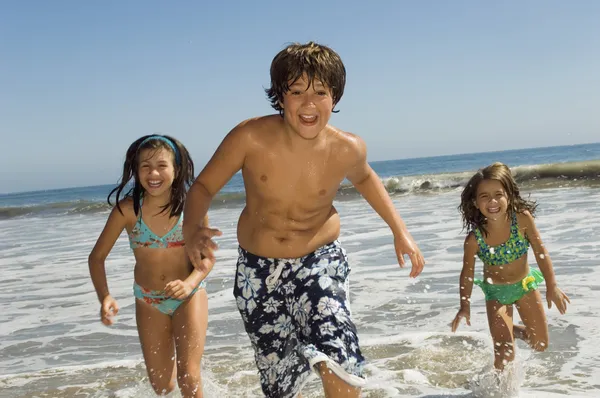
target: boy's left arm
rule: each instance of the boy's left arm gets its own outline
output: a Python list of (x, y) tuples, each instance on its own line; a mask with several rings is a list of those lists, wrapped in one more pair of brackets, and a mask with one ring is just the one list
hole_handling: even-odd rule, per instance
[(554, 301), (557, 308), (562, 315), (566, 312), (567, 302), (570, 303), (568, 296), (558, 288), (552, 263), (548, 252), (543, 243), (539, 232), (536, 226), (532, 215), (527, 211), (522, 213), (525, 221), (525, 231), (534, 253), (538, 265), (544, 277), (546, 285), (546, 296), (549, 309)]
[(387, 224), (393, 233), (396, 252), (400, 266), (404, 266), (404, 255), (407, 254), (411, 260), (412, 266), (410, 277), (415, 277), (419, 275), (423, 269), (425, 261), (415, 241), (408, 231), (404, 222), (396, 210), (392, 201), (380, 178), (368, 164), (366, 146), (363, 140), (359, 136), (354, 136), (352, 141), (355, 161), (345, 177), (354, 185), (357, 190)]

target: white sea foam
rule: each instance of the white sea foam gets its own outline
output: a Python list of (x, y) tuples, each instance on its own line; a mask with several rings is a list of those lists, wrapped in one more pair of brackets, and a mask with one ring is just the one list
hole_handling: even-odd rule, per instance
[[(537, 223), (554, 264), (558, 282), (572, 300), (566, 315), (561, 316), (555, 308), (547, 311), (550, 335), (550, 348), (542, 353), (532, 352), (519, 342), (517, 352), (518, 377), (507, 378), (499, 391), (492, 382), (492, 352), (482, 292), (473, 288), (471, 327), (462, 324), (456, 334), (451, 334), (449, 325), (458, 308), (458, 277), (462, 263), (462, 243), (464, 238), (457, 209), (459, 195), (455, 192), (423, 197), (412, 196), (396, 197), (395, 203), (428, 260), (424, 273), (415, 280), (408, 277), (410, 261), (404, 270), (398, 266), (391, 235), (386, 225), (362, 199), (336, 203), (342, 218), (342, 240), (351, 261), (350, 291), (351, 307), (368, 364), (365, 397), (393, 397), (408, 396), (441, 397), (505, 396), (512, 388), (519, 397), (599, 396), (600, 347), (594, 339), (600, 328), (598, 251), (600, 247), (600, 190), (587, 188), (537, 190), (534, 194), (540, 205)], [(137, 397), (150, 396), (136, 331), (132, 293), (133, 260), (124, 234), (107, 260), (108, 285), (122, 307), (115, 327), (105, 328), (98, 320), (99, 308), (88, 273), (87, 257), (105, 221), (105, 214), (88, 214), (79, 216), (0, 220), (0, 269), (4, 272), (0, 285), (0, 376), (0, 397), (31, 397), (50, 390), (51, 396), (66, 397), (76, 388), (86, 397), (100, 396)], [(219, 239), (219, 260), (209, 279), (209, 328), (203, 367), (206, 397), (261, 397), (251, 349), (231, 293), (237, 256), (235, 228), (240, 209), (218, 209), (210, 213), (212, 223), (224, 231)], [(303, 394), (308, 397), (321, 396), (315, 379)]]

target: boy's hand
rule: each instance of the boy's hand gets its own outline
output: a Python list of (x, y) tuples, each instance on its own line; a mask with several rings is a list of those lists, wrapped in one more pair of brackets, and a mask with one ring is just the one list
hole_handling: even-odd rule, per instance
[(175, 280), (168, 283), (167, 284), (164, 291), (165, 296), (176, 299), (181, 300), (187, 299), (192, 292), (194, 288), (191, 284), (185, 281)]
[(553, 302), (561, 314), (565, 314), (567, 307), (567, 301), (570, 305), (570, 298), (557, 286), (553, 286), (555, 287), (548, 288), (546, 292), (546, 296), (549, 310), (551, 308)]
[(462, 318), (465, 318), (467, 326), (471, 326), (470, 321), (470, 309), (468, 308), (461, 308), (458, 312), (454, 319), (452, 323), (452, 332), (456, 331), (459, 325)]
[(117, 304), (116, 300), (109, 295), (107, 295), (102, 301), (100, 314), (102, 323), (107, 326), (111, 326), (114, 322), (113, 318), (118, 314), (119, 308), (118, 304)]
[(417, 277), (422, 271), (424, 267), (425, 261), (421, 252), (410, 234), (405, 233), (394, 238), (395, 249), (399, 264), (403, 268), (405, 264), (404, 255), (408, 255), (412, 265), (412, 268), (410, 273), (410, 277)]
[(221, 231), (213, 228), (199, 227), (192, 236), (191, 239), (186, 240), (185, 247), (186, 252), (193, 266), (199, 271), (207, 274), (215, 261), (214, 252), (218, 247), (212, 239), (213, 237), (222, 235)]

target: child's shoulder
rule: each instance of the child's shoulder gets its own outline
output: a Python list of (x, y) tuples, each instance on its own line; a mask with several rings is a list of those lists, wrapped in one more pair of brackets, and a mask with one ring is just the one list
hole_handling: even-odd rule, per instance
[(519, 227), (526, 230), (527, 228), (535, 223), (534, 221), (534, 217), (529, 210), (524, 210), (516, 213), (517, 223)]
[(477, 243), (477, 237), (475, 231), (470, 231), (466, 236), (464, 242), (466, 243), (464, 244), (471, 243)]
[(234, 127), (229, 134), (229, 137), (235, 140), (238, 144), (249, 145), (253, 143), (259, 143), (265, 140), (271, 141), (277, 132), (281, 130), (282, 120), (281, 116), (277, 115), (269, 115), (265, 116), (259, 116), (243, 120)]
[(128, 196), (118, 201), (118, 206), (114, 206), (113, 208), (113, 212), (117, 212), (121, 214), (125, 217), (128, 218), (134, 215), (134, 207), (133, 198), (129, 196)]
[(479, 247), (476, 235), (474, 231), (470, 231), (466, 236), (464, 242), (464, 248), (466, 252), (471, 252), (469, 253), (475, 254), (479, 251)]
[(362, 153), (366, 152), (366, 144), (364, 140), (358, 135), (350, 132), (344, 131), (331, 125), (327, 125), (326, 130), (327, 134), (332, 138), (330, 141), (332, 146), (337, 147), (334, 149), (339, 150), (354, 151), (352, 152)]

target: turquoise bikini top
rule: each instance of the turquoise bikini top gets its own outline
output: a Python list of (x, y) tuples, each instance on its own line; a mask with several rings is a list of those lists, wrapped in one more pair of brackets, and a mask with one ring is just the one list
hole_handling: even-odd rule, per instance
[(510, 235), (507, 241), (497, 246), (489, 246), (485, 241), (479, 228), (475, 229), (474, 232), (479, 248), (477, 255), (484, 264), (489, 265), (505, 265), (517, 260), (527, 253), (530, 245), (529, 240), (520, 233), (518, 226), (516, 214), (513, 212), (510, 230)]
[(141, 209), (142, 205), (140, 201), (140, 209), (137, 221), (132, 231), (128, 234), (130, 243), (130, 248), (133, 249), (141, 247), (154, 248), (171, 248), (184, 246), (184, 241), (182, 228), (183, 212), (181, 214), (175, 226), (171, 230), (161, 237), (152, 232), (148, 226), (144, 222), (142, 218), (142, 213)]

